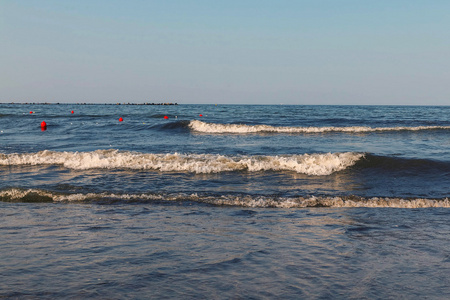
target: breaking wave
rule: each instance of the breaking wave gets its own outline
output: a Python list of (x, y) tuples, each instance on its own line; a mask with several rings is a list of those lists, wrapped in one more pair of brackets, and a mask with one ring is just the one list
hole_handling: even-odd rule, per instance
[(154, 193), (134, 194), (123, 194), (107, 193), (67, 194), (57, 193), (35, 189), (28, 189), (28, 190), (12, 188), (6, 190), (0, 191), (0, 201), (11, 202), (78, 202), (101, 203), (115, 203), (119, 202), (124, 203), (179, 202), (194, 202), (219, 206), (232, 206), (258, 208), (297, 208), (320, 207), (338, 207), (355, 208), (359, 207), (372, 208), (382, 207), (395, 208), (450, 208), (450, 202), (448, 198), (442, 199), (430, 199), (416, 198), (412, 199), (398, 198), (381, 198), (377, 197), (367, 198), (352, 196), (318, 197), (320, 196), (294, 197), (278, 197), (254, 195), (209, 195), (187, 194), (180, 193), (174, 194), (158, 194)]
[(98, 168), (115, 169), (155, 170), (165, 172), (217, 173), (221, 172), (242, 171), (252, 172), (267, 171), (291, 171), (311, 175), (328, 175), (345, 169), (355, 164), (365, 154), (350, 152), (340, 153), (310, 154), (265, 156), (267, 155), (255, 156), (240, 155), (236, 156), (230, 156), (214, 154), (157, 154), (112, 150), (98, 150), (90, 152), (58, 152), (46, 150), (37, 153), (11, 154), (0, 154), (0, 166), (35, 165), (62, 165), (67, 168), (81, 170)]
[(197, 132), (218, 134), (223, 133), (233, 133), (237, 134), (256, 133), (318, 133), (335, 132), (358, 133), (389, 131), (410, 131), (433, 130), (446, 130), (450, 129), (450, 126), (427, 126), (405, 127), (370, 127), (360, 126), (338, 127), (300, 127), (260, 125), (231, 124), (208, 123), (197, 120), (192, 120), (189, 124), (190, 129)]

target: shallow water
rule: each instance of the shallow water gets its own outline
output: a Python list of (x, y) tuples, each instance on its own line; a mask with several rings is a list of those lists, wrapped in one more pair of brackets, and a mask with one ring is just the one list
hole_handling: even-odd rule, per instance
[(1, 296), (24, 298), (100, 298), (107, 299), (130, 298), (269, 298), (357, 299), (366, 298), (449, 298), (450, 261), (448, 209), (371, 209), (363, 208), (247, 209), (236, 207), (217, 207), (192, 203), (179, 202), (146, 204), (31, 204), (1, 203), (2, 267)]

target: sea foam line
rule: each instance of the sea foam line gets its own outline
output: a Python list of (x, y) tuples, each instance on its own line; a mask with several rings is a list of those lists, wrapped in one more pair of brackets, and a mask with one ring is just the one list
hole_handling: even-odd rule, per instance
[(193, 131), (205, 133), (214, 133), (218, 134), (223, 133), (236, 133), (238, 134), (253, 133), (318, 133), (335, 132), (358, 133), (370, 132), (389, 131), (416, 131), (427, 130), (446, 129), (450, 129), (450, 126), (427, 126), (405, 127), (371, 127), (361, 126), (339, 127), (295, 127), (283, 126), (257, 125), (235, 124), (209, 123), (197, 120), (191, 120), (189, 126)]
[(257, 208), (297, 208), (320, 207), (336, 207), (355, 208), (359, 207), (372, 208), (450, 208), (450, 202), (448, 198), (442, 199), (434, 199), (418, 198), (412, 199), (381, 197), (374, 197), (368, 198), (352, 196), (346, 197), (341, 196), (321, 197), (317, 196), (297, 197), (277, 197), (254, 195), (223, 195), (217, 196), (179, 193), (169, 194), (154, 194), (150, 193), (134, 194), (120, 194), (110, 193), (64, 194), (34, 189), (25, 190), (13, 188), (6, 190), (0, 191), (0, 201), (17, 202), (23, 201), (28, 202), (32, 201), (39, 202), (102, 202), (140, 202), (144, 203), (154, 201), (177, 201), (181, 202), (186, 201), (210, 204), (220, 206), (233, 206)]
[(352, 152), (338, 153), (326, 153), (267, 156), (250, 156), (246, 155), (232, 156), (213, 154), (158, 154), (111, 150), (98, 150), (90, 152), (59, 152), (46, 150), (37, 153), (11, 154), (0, 154), (0, 165), (8, 166), (27, 165), (62, 165), (67, 168), (81, 170), (98, 168), (111, 169), (116, 169), (120, 168), (140, 170), (156, 170), (164, 172), (171, 172), (214, 173), (236, 171), (258, 172), (263, 171), (291, 171), (311, 175), (328, 175), (345, 169), (355, 164), (365, 154)]

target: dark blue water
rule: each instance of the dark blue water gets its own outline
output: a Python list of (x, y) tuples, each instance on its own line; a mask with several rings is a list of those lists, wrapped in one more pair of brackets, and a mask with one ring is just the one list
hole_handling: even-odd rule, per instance
[[(139, 105), (0, 104), (0, 259), (1, 267), (0, 296), (16, 298), (269, 298), (356, 298), (449, 298), (450, 261), (449, 193), (450, 187), (450, 107), (384, 106), (292, 106), (192, 105), (161, 106)], [(41, 130), (43, 120), (48, 126)]]

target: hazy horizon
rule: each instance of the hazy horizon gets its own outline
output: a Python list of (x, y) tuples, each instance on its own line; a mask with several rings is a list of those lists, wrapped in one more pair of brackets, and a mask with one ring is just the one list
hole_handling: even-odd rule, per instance
[(0, 102), (99, 103), (118, 103), (172, 102), (180, 104), (370, 105), (450, 105), (450, 59), (449, 18), (450, 2), (442, 1), (320, 1), (232, 1), (223, 2), (195, 1), (91, 1), (62, 2), (54, 0), (34, 1), (6, 1), (0, 2), (0, 42), (2, 46), (0, 61)]

